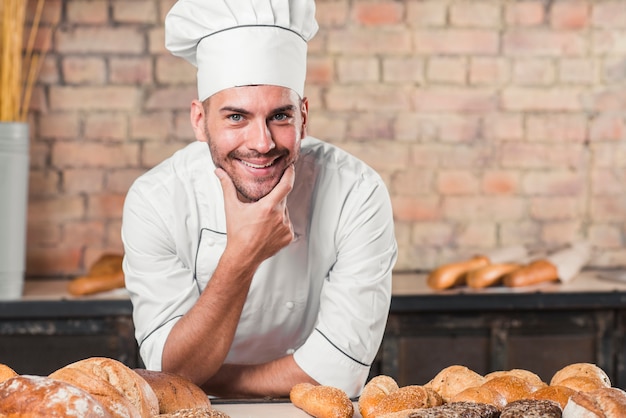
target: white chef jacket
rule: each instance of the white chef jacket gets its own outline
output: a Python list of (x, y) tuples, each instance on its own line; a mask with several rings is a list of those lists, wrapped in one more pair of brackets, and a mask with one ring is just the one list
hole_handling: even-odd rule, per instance
[[(364, 163), (336, 147), (308, 136), (302, 142), (300, 158), (296, 164), (296, 181), (286, 203), (296, 240), (261, 264), (254, 275), (226, 363), (253, 364), (265, 362), (293, 353), (295, 361), (304, 371), (321, 384), (339, 387), (353, 397), (360, 393), (382, 339), (391, 299), (391, 273), (397, 254), (391, 205), (387, 189), (379, 175)], [(194, 141), (135, 181), (128, 193), (124, 207), (122, 233), (125, 251), (124, 268), (126, 285), (131, 297), (136, 335), (143, 361), (149, 369), (160, 370), (163, 348), (171, 328), (194, 304), (210, 279), (225, 248), (227, 235), (222, 189), (206, 143)]]

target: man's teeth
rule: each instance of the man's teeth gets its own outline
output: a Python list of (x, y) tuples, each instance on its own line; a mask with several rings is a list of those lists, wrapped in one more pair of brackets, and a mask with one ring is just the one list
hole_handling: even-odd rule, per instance
[(266, 164), (262, 165), (255, 164), (242, 160), (240, 160), (243, 164), (249, 167), (254, 168), (260, 169), (262, 168), (266, 168), (272, 165), (274, 161), (272, 161)]

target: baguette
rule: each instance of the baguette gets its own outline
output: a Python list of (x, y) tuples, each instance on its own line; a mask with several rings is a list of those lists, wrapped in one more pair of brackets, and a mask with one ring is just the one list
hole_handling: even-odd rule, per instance
[(477, 269), (481, 268), (490, 264), (490, 261), (488, 257), (482, 255), (478, 255), (470, 259), (459, 262), (447, 264), (439, 267), (431, 272), (427, 278), (427, 282), (428, 286), (436, 290), (441, 290), (460, 285), (465, 283), (467, 273)]
[(124, 287), (125, 283), (122, 265), (123, 261), (123, 255), (113, 254), (104, 254), (91, 266), (87, 275), (75, 278), (68, 283), (68, 292), (73, 295), (80, 296), (102, 292)]
[(530, 263), (515, 270), (504, 277), (503, 281), (506, 286), (515, 287), (527, 286), (547, 282), (559, 280), (558, 271), (555, 265), (545, 259), (541, 259)]
[(504, 276), (516, 270), (522, 266), (516, 263), (498, 263), (496, 264), (491, 264), (469, 272), (466, 279), (467, 285), (472, 288), (482, 288), (495, 285), (501, 282)]
[(354, 408), (352, 402), (343, 390), (331, 386), (315, 385), (308, 383), (299, 383), (292, 387), (290, 394), (290, 399), (293, 404), (315, 418), (352, 418), (354, 413)]

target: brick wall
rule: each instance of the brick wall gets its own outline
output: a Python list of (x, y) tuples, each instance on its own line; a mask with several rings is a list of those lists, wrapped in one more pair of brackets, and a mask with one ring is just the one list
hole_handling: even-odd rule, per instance
[[(309, 45), (309, 75), (306, 91), (311, 103), (310, 133), (345, 148), (370, 164), (383, 175), (392, 196), (400, 252), (396, 270), (426, 269), (476, 251), (523, 242), (557, 244), (583, 237), (594, 243), (593, 266), (626, 267), (626, 0), (431, 0), (317, 0), (319, 33)], [(188, 120), (188, 106), (195, 93), (195, 71), (187, 62), (171, 57), (164, 47), (163, 19), (173, 0), (48, 0), (44, 24), (59, 21), (33, 100), (27, 267), (28, 276), (71, 276), (80, 273), (104, 251), (123, 251), (120, 238), (121, 212), (126, 190), (136, 177), (193, 139)]]

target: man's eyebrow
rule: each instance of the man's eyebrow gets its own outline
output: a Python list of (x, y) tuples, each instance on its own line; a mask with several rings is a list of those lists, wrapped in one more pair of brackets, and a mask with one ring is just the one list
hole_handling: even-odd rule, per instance
[(242, 114), (250, 114), (251, 112), (245, 109), (241, 108), (234, 107), (230, 106), (225, 106), (221, 108), (220, 107), (220, 112), (230, 112)]

